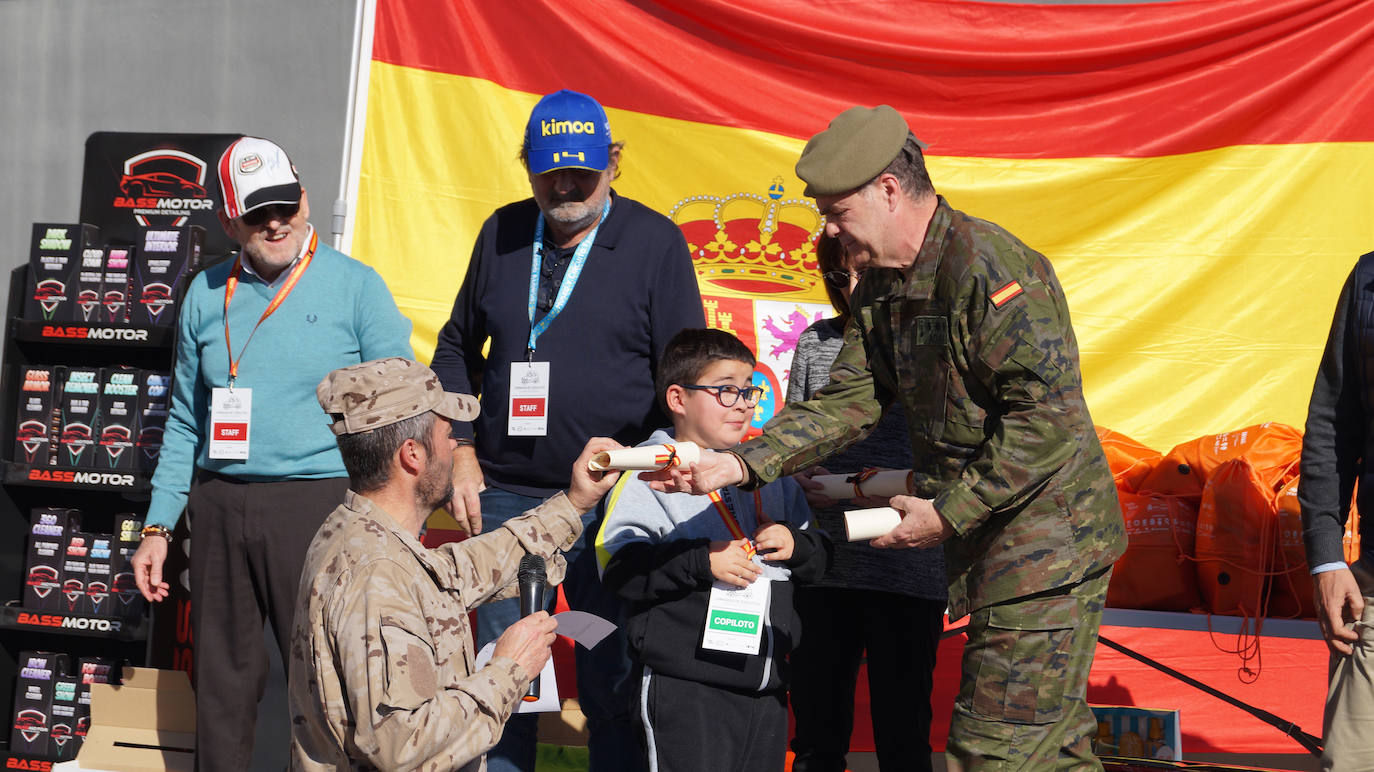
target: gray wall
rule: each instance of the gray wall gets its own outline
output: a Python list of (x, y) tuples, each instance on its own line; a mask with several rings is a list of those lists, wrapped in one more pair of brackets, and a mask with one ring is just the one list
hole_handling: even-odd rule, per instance
[(27, 241), (33, 221), (74, 221), (79, 213), (85, 138), (94, 131), (247, 133), (271, 138), (288, 150), (311, 194), (313, 222), (327, 234), (339, 180), (355, 9), (353, 0), (0, 0), (0, 93), (4, 94), (0, 122), (0, 262), (7, 283), (9, 270), (27, 260)]

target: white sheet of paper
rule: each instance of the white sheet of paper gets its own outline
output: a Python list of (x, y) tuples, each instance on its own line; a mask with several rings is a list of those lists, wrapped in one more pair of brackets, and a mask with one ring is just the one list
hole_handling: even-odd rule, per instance
[(616, 625), (594, 614), (575, 610), (570, 610), (553, 615), (558, 625), (556, 633), (570, 638), (587, 649), (593, 648), (616, 629)]
[[(514, 713), (557, 712), (561, 710), (561, 702), (559, 698), (553, 660), (551, 656), (540, 673), (540, 695), (537, 701), (527, 702), (522, 699), (517, 703)], [(484, 646), (475, 656), (475, 667), (480, 670), (490, 662), (495, 644), (495, 640)]]

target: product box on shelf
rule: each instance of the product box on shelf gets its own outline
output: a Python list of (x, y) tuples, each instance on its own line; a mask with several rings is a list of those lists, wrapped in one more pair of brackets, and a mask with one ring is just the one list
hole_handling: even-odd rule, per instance
[(35, 465), (46, 465), (51, 462), (52, 448), (55, 396), (60, 378), (64, 375), (63, 368), (44, 365), (30, 365), (20, 367), (20, 389), (16, 428), (14, 460)]
[(55, 465), (77, 468), (88, 468), (93, 466), (94, 428), (97, 422), (100, 384), (100, 372), (99, 368), (69, 367), (61, 387), (59, 418), (58, 453)]
[(80, 749), (90, 729), (91, 704), (91, 685), (97, 683), (112, 683), (119, 671), (119, 660), (100, 657), (84, 657), (79, 660), (79, 681), (75, 719), (75, 730), (76, 748), (73, 753)]
[(114, 604), (110, 603), (113, 553), (111, 534), (91, 533), (87, 553), (86, 605), (84, 613), (94, 616), (103, 617), (113, 616)]
[(79, 679), (76, 674), (61, 674), (54, 679), (50, 714), (50, 731), (48, 757), (55, 761), (67, 761), (75, 758), (80, 744), (76, 734), (77, 726)]
[(140, 422), (137, 440), (138, 453), (136, 459), (136, 467), (139, 471), (151, 472), (156, 466), (163, 440), (163, 433), (168, 413), (170, 397), (170, 375), (164, 372), (150, 371), (143, 371), (141, 376), (140, 399)]
[(136, 587), (131, 560), (140, 543), (140, 535), (144, 519), (131, 513), (122, 513), (115, 516), (115, 529), (112, 535), (114, 550), (111, 572), (111, 612), (113, 616), (132, 622), (137, 620), (144, 614), (146, 601)]
[(72, 319), (83, 253), (86, 249), (99, 246), (99, 229), (92, 225), (73, 224), (34, 223), (31, 242), (28, 283), (24, 314), (25, 318), (37, 320), (56, 321)]
[(130, 294), (131, 266), (133, 259), (133, 247), (111, 247), (107, 250), (102, 285), (102, 300), (103, 312), (100, 318), (101, 322), (116, 324), (127, 323), (129, 316), (128, 299)]
[(61, 508), (44, 507), (32, 510), (30, 518), (30, 530), (26, 563), (26, 580), (21, 605), (27, 609), (56, 611), (63, 609), (62, 571), (68, 534), (74, 519), (79, 529), (80, 511)]
[(93, 535), (87, 532), (76, 530), (69, 530), (66, 546), (63, 554), (62, 585), (63, 602), (59, 611), (80, 615), (89, 613), (89, 604), (86, 593), (87, 567), (90, 546)]
[(48, 756), (52, 723), (50, 719), (56, 678), (69, 670), (69, 658), (66, 654), (38, 651), (21, 651), (18, 660), (19, 668), (15, 690), (9, 752), (41, 757)]
[(98, 409), (99, 425), (99, 439), (93, 464), (98, 469), (132, 469), (136, 466), (134, 447), (138, 425), (139, 395), (139, 369), (123, 366), (104, 368)]
[(75, 301), (73, 305), (73, 312), (70, 316), (74, 321), (88, 323), (99, 322), (102, 299), (102, 288), (107, 250), (103, 247), (89, 247), (83, 250), (75, 288)]
[(174, 325), (176, 317), (175, 305), (183, 285), (198, 265), (206, 231), (197, 225), (177, 228), (149, 228), (142, 233), (142, 239), (135, 263), (135, 294), (130, 297), (137, 300), (130, 315), (131, 322), (140, 325)]

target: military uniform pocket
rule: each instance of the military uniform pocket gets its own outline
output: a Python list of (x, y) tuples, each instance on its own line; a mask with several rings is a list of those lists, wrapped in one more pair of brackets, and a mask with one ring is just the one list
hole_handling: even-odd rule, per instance
[(1066, 670), (1071, 664), (1073, 634), (1080, 617), (1077, 599), (1067, 594), (995, 606), (975, 612), (974, 618), (987, 614), (981, 640), (971, 637), (966, 647), (966, 666), (959, 701), (976, 715), (998, 721), (1025, 724), (1048, 724), (1060, 720), (1065, 713)]
[(899, 385), (910, 426), (918, 428), (928, 440), (939, 440), (943, 436), (948, 394), (948, 383), (951, 371), (948, 323), (947, 317), (916, 315), (911, 318), (911, 332), (897, 340)]

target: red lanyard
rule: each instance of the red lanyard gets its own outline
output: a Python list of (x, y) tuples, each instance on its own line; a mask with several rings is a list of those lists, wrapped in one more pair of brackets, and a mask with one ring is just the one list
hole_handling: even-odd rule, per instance
[(224, 324), (226, 344), (230, 362), (229, 373), (229, 386), (233, 385), (237, 375), (238, 364), (257, 329), (287, 298), (312, 260), (318, 244), (318, 233), (313, 230), (307, 250), (288, 275), (270, 303), (264, 311), (241, 350), (237, 359), (234, 357), (231, 345), (228, 314), (232, 298), (236, 291), (242, 267), (242, 256), (238, 257), (226, 281), (224, 307)]
[[(748, 545), (744, 548), (750, 559), (754, 557), (755, 551), (752, 541), (743, 531), (738, 522), (722, 499), (718, 489), (707, 494), (711, 501), (732, 536), (737, 540), (745, 540)], [(756, 489), (753, 493), (756, 515), (756, 519), (760, 525), (771, 520), (763, 513), (760, 490)]]

